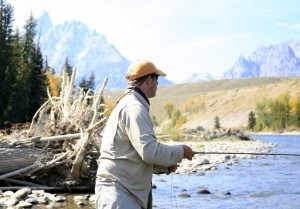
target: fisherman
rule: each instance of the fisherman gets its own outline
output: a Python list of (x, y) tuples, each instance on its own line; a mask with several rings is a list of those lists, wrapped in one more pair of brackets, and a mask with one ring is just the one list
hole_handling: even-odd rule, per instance
[(124, 96), (118, 102), (111, 114), (106, 125), (101, 145), (101, 154), (99, 160), (95, 190), (96, 196), (96, 209), (152, 209), (152, 173), (164, 173), (168, 174), (177, 170), (177, 164), (185, 158), (191, 161), (194, 154), (193, 150), (187, 145), (178, 145), (170, 146), (157, 141), (149, 111), (150, 104), (149, 98), (155, 97), (157, 89), (158, 81), (158, 76), (167, 76), (164, 72), (158, 69), (152, 62), (145, 60), (141, 60), (135, 62), (129, 66), (126, 76), (129, 85)]

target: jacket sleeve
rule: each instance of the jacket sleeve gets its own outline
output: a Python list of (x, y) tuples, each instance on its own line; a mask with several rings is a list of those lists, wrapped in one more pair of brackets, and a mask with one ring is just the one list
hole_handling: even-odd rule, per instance
[(140, 105), (133, 105), (129, 107), (124, 112), (124, 117), (123, 117), (126, 130), (128, 134), (130, 140), (133, 146), (136, 150), (142, 159), (146, 163), (164, 166), (168, 167), (176, 164), (182, 161), (183, 157), (183, 147), (180, 145), (175, 145), (171, 146), (163, 144), (157, 141), (153, 128), (153, 124), (147, 110)]

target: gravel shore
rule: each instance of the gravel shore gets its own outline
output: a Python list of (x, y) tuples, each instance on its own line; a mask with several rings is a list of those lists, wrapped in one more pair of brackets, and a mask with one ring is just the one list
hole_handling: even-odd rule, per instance
[[(185, 144), (192, 147), (194, 151), (204, 152), (237, 153), (272, 153), (272, 148), (276, 146), (276, 144), (262, 141), (254, 140), (246, 140), (248, 141), (240, 140), (226, 140), (218, 140), (195, 142), (189, 142), (185, 143), (181, 142), (175, 142), (173, 141), (166, 143), (171, 145), (178, 144)], [(212, 170), (217, 169), (217, 165), (227, 163), (225, 164), (230, 165), (234, 163), (238, 163), (238, 160), (242, 158), (257, 158), (257, 155), (233, 154), (196, 154), (191, 161), (183, 160), (179, 165), (176, 173), (196, 173), (203, 172), (207, 170)]]

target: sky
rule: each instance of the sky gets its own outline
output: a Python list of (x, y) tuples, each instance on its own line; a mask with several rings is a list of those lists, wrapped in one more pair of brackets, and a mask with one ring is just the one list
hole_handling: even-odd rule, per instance
[(131, 61), (142, 59), (149, 59), (160, 69), (168, 74), (167, 79), (174, 81), (186, 79), (196, 73), (201, 74), (206, 72), (216, 76), (222, 76), (224, 72), (230, 69), (239, 56), (247, 57), (258, 48), (273, 45), (292, 40), (300, 41), (300, 0), (150, 0), (28, 0), (5, 0), (14, 7), (15, 24), (19, 28), (23, 27), (31, 12), (37, 18), (46, 10), (49, 14), (54, 26), (70, 20), (77, 20), (87, 25), (90, 29), (94, 29), (106, 37), (108, 42), (114, 45), (123, 56)]

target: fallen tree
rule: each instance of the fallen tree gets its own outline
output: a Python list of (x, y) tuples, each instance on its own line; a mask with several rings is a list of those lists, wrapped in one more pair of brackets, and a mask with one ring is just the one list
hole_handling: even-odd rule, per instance
[(23, 132), (13, 139), (5, 141), (1, 141), (0, 156), (0, 188), (26, 186), (34, 188), (47, 188), (50, 190), (56, 188), (65, 189), (80, 188), (89, 189), (94, 189), (94, 182), (101, 141), (101, 133), (104, 127), (106, 120), (106, 108), (103, 97), (107, 79), (104, 80), (101, 86), (96, 89), (94, 94), (91, 91), (85, 92), (81, 89), (74, 95), (74, 85), (76, 70), (74, 69), (71, 77), (68, 77), (66, 71), (63, 72), (60, 96), (56, 97), (51, 96), (48, 90), (48, 95), (49, 99), (41, 106), (34, 116), (29, 129)]

